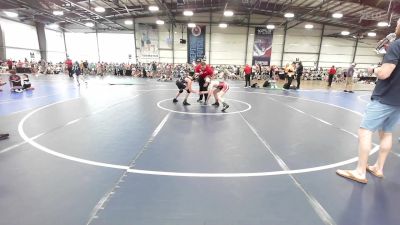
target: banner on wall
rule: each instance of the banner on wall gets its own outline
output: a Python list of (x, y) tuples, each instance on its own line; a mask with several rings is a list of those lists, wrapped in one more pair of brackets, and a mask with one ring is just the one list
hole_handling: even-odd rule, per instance
[(188, 63), (192, 63), (192, 62), (197, 60), (198, 59), (203, 59), (205, 56), (205, 42), (206, 34), (205, 36), (206, 30), (206, 26), (197, 26), (193, 28), (188, 28), (187, 32), (188, 36)]
[(143, 24), (139, 24), (140, 50), (140, 58), (142, 62), (159, 61), (159, 45), (158, 30), (156, 26), (154, 26)]
[(266, 65), (270, 65), (271, 56), (272, 52), (272, 44), (273, 34), (272, 30), (270, 30), (264, 27), (256, 27), (255, 30), (254, 40), (252, 65), (257, 64)]

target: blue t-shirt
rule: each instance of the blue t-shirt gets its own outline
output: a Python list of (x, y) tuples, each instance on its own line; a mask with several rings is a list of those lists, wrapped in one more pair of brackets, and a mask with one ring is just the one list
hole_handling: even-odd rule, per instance
[(386, 63), (397, 65), (396, 66), (391, 75), (387, 79), (383, 80), (378, 80), (375, 88), (371, 97), (372, 100), (379, 100), (383, 104), (396, 106), (400, 106), (400, 63), (399, 65), (400, 57), (400, 39), (398, 39), (389, 46), (388, 50), (383, 59), (383, 64)]

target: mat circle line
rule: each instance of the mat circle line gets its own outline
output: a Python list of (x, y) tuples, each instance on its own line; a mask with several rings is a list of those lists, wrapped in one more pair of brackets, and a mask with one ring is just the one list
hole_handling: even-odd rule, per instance
[(182, 114), (197, 115), (213, 115), (211, 116), (218, 115), (227, 115), (241, 113), (248, 111), (253, 107), (249, 104), (245, 102), (239, 100), (231, 99), (227, 99), (226, 97), (226, 100), (237, 102), (247, 105), (247, 108), (243, 110), (239, 111), (229, 112), (223, 112), (209, 113), (191, 112), (185, 112), (173, 110), (161, 106), (161, 103), (168, 101), (172, 101), (174, 99), (172, 98), (168, 99), (165, 99), (158, 102), (157, 103), (158, 108), (174, 113)]
[[(250, 177), (257, 177), (279, 175), (295, 174), (319, 171), (339, 167), (358, 161), (358, 157), (353, 158), (339, 162), (322, 166), (306, 168), (302, 169), (278, 171), (260, 172), (238, 173), (198, 173), (180, 172), (158, 171), (135, 169), (128, 166), (107, 163), (89, 160), (64, 154), (53, 150), (41, 145), (33, 140), (33, 137), (28, 137), (23, 128), (24, 124), (31, 116), (40, 111), (51, 106), (69, 101), (70, 100), (58, 102), (43, 106), (32, 111), (22, 118), (18, 125), (18, 131), (22, 139), (39, 150), (57, 157), (84, 164), (102, 167), (125, 170), (130, 173), (148, 175), (183, 177), (192, 177), (215, 178), (227, 178)], [(259, 93), (260, 94), (293, 98), (315, 102), (347, 110), (356, 114), (357, 115), (361, 115), (357, 112), (346, 108), (315, 100), (304, 99), (299, 97), (288, 96), (275, 94)], [(374, 149), (369, 154), (371, 155), (379, 150), (379, 146), (375, 145)], [(258, 92), (250, 92), (254, 94)]]

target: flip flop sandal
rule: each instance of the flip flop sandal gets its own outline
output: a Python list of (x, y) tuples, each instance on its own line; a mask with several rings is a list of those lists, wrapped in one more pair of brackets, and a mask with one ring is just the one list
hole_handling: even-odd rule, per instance
[(384, 178), (384, 175), (382, 174), (380, 174), (375, 171), (371, 169), (369, 165), (367, 165), (366, 170), (373, 175), (379, 178)]
[(367, 184), (368, 180), (367, 179), (363, 179), (355, 177), (353, 174), (353, 173), (348, 170), (337, 170), (336, 172), (338, 175), (343, 177), (360, 183)]

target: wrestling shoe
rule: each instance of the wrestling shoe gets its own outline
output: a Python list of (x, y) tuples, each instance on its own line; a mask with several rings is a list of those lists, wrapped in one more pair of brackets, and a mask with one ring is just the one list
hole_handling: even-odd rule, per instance
[(0, 134), (0, 140), (3, 140), (8, 138), (9, 136), (9, 134)]
[(188, 103), (185, 99), (183, 102), (183, 105), (190, 105), (190, 103)]
[(175, 97), (173, 100), (173, 103), (179, 102), (178, 101)]
[(218, 107), (219, 107), (219, 102), (216, 102), (211, 105)]
[(223, 103), (223, 109), (220, 111), (225, 112), (225, 110), (229, 108), (229, 105), (225, 103)]

